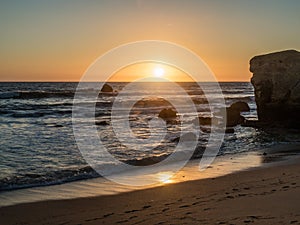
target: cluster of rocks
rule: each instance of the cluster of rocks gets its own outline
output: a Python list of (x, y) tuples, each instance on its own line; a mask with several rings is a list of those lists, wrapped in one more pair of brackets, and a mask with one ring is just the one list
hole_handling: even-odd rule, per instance
[[(234, 103), (230, 106), (220, 110), (222, 112), (224, 109), (226, 112), (226, 114), (220, 113), (220, 115), (211, 117), (201, 117), (201, 116), (196, 119), (199, 121), (194, 121), (196, 124), (196, 122), (200, 125), (200, 129), (205, 132), (210, 132), (210, 128), (206, 127), (217, 126), (225, 123), (226, 127), (225, 133), (233, 133), (234, 131), (234, 127), (238, 125), (244, 125), (246, 120), (245, 119), (241, 114), (243, 112), (249, 112), (250, 108), (246, 102), (239, 101)], [(223, 117), (226, 115), (226, 118)]]
[[(226, 115), (227, 113), (226, 124), (227, 127), (233, 127), (240, 124), (244, 126), (261, 127), (300, 128), (300, 52), (293, 50), (289, 50), (256, 56), (250, 60), (250, 70), (253, 74), (251, 81), (254, 88), (255, 95), (255, 99), (257, 107), (258, 121), (247, 121), (241, 114), (241, 112), (247, 112), (251, 110), (246, 102), (237, 102), (226, 108)], [(218, 120), (214, 117), (198, 117), (200, 126), (210, 126)]]
[[(240, 101), (234, 103), (229, 107), (226, 108), (226, 119), (224, 118), (219, 118), (214, 116), (212, 117), (204, 117), (200, 116), (194, 120), (194, 124), (198, 124), (203, 132), (205, 132), (209, 133), (211, 129), (210, 128), (212, 125), (217, 126), (223, 122), (225, 119), (226, 127), (226, 133), (233, 133), (234, 131), (233, 127), (237, 126), (238, 125), (244, 125), (246, 120), (245, 119), (241, 114), (242, 112), (246, 112), (250, 111), (250, 108), (246, 102), (242, 102)], [(158, 116), (164, 120), (168, 123), (172, 121), (177, 119), (177, 112), (175, 109), (171, 108), (168, 108), (161, 110)]]

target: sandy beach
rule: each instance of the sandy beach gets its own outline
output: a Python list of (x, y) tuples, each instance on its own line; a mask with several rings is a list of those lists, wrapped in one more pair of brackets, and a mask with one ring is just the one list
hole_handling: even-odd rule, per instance
[(219, 177), (173, 184), (167, 184), (163, 186), (144, 190), (140, 190), (116, 195), (74, 199), (68, 200), (46, 201), (22, 204), (0, 208), (0, 224), (8, 225), (13, 224), (117, 224), (282, 224), (300, 224), (300, 158), (265, 167), (252, 169), (247, 171), (243, 171)]

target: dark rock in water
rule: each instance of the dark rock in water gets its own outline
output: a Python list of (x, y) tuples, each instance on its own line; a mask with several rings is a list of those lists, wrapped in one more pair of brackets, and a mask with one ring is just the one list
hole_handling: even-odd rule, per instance
[(204, 127), (200, 127), (200, 130), (205, 133), (211, 133), (211, 128)]
[(208, 100), (205, 98), (194, 98), (192, 99), (193, 103), (198, 104), (208, 104)]
[(244, 117), (240, 115), (241, 112), (234, 110), (233, 111), (230, 107), (226, 109), (227, 111), (227, 115), (226, 126), (229, 127), (233, 127), (238, 125), (244, 123), (245, 119)]
[(59, 128), (63, 127), (63, 125), (59, 124), (55, 124), (54, 127)]
[(246, 102), (239, 101), (234, 103), (229, 107), (233, 110), (234, 110), (242, 112), (248, 112), (250, 111), (250, 107), (249, 106)]
[(199, 121), (200, 125), (211, 125), (212, 123), (212, 118), (210, 117), (199, 117)]
[(101, 126), (105, 126), (109, 125), (109, 122), (107, 121), (96, 121), (95, 124)]
[(286, 51), (278, 52), (254, 57), (250, 61), (250, 70), (253, 74), (251, 81), (255, 89), (255, 99), (257, 106), (258, 118), (260, 122), (269, 124), (282, 126), (284, 124), (288, 127), (292, 126), (299, 127), (300, 122), (300, 52), (293, 50), (288, 50)]
[(197, 136), (193, 133), (186, 133), (181, 136), (181, 141), (184, 142), (193, 142), (197, 141)]
[(180, 139), (180, 137), (176, 137), (170, 140), (173, 142), (174, 142), (178, 143)]
[(179, 142), (179, 141), (183, 142), (194, 141), (192, 142), (196, 141), (197, 137), (194, 133), (186, 133), (182, 135), (183, 136), (177, 137), (171, 140), (173, 142)]
[(242, 126), (247, 127), (262, 128), (267, 127), (265, 126), (270, 126), (270, 124), (265, 122), (263, 122), (256, 120), (245, 120), (244, 123), (241, 124)]
[(152, 97), (150, 98), (145, 98), (141, 100), (136, 103), (135, 103), (134, 107), (144, 108), (157, 107), (169, 107), (171, 106), (169, 102), (162, 98), (156, 97)]
[(206, 126), (206, 125), (209, 126), (211, 125), (211, 117), (199, 117), (201, 116), (197, 117), (193, 120), (194, 125), (195, 124)]
[(234, 128), (226, 128), (225, 133), (234, 133)]
[(218, 124), (218, 118), (214, 117), (203, 117), (199, 116), (199, 117), (194, 119), (193, 122), (195, 124), (197, 124), (198, 122), (199, 125), (206, 126), (216, 125)]
[(245, 119), (244, 117), (239, 114), (242, 112), (232, 109), (230, 107), (226, 109), (227, 111), (227, 117), (226, 126), (229, 127), (233, 127), (244, 123)]
[(175, 119), (177, 115), (177, 111), (172, 109), (173, 108), (169, 108), (161, 110), (158, 116), (163, 119), (166, 120)]
[(164, 154), (160, 156), (158, 156), (145, 158), (138, 160), (134, 159), (132, 160), (122, 161), (125, 163), (130, 165), (139, 166), (146, 166), (153, 165), (162, 161), (169, 156), (168, 154)]
[(233, 103), (230, 107), (226, 108), (226, 113), (227, 117), (226, 126), (229, 127), (233, 127), (237, 125), (242, 124), (245, 122), (245, 118), (239, 114), (242, 112), (246, 112), (251, 110), (250, 109), (247, 103), (243, 102), (235, 102), (237, 103)]
[(113, 88), (109, 85), (108, 84), (104, 84), (101, 90), (101, 92), (110, 93), (114, 92), (113, 91)]

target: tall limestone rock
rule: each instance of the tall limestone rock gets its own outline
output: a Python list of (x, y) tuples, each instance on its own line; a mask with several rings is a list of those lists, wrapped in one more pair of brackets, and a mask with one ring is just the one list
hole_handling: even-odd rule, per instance
[(256, 56), (250, 60), (250, 70), (253, 74), (251, 81), (255, 89), (255, 98), (257, 106), (258, 118), (260, 122), (263, 122), (281, 125), (285, 124), (289, 126), (299, 126), (300, 122), (300, 52), (293, 50), (288, 50), (286, 51), (278, 52), (264, 55)]

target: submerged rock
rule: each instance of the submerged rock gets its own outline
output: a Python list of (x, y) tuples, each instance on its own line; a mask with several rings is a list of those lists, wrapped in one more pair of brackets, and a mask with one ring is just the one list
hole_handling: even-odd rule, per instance
[(194, 104), (208, 104), (208, 100), (205, 98), (193, 98), (192, 100)]
[(168, 120), (175, 119), (177, 115), (177, 111), (172, 109), (173, 108), (169, 108), (161, 110), (158, 116), (159, 117), (165, 120)]
[(212, 123), (212, 118), (210, 117), (198, 117), (200, 125), (211, 125)]
[(182, 135), (182, 136), (174, 138), (170, 141), (175, 142), (177, 142), (178, 144), (179, 141), (184, 142), (193, 142), (197, 140), (197, 136), (193, 133), (186, 133)]
[(141, 100), (135, 103), (134, 107), (144, 108), (161, 107), (166, 107), (170, 106), (170, 103), (166, 100), (162, 98), (158, 97), (150, 97), (148, 98), (144, 98)]
[(99, 126), (106, 126), (111, 124), (107, 121), (96, 121), (95, 124)]
[(272, 124), (273, 127), (277, 123), (280, 127), (284, 124), (289, 127), (294, 126), (299, 127), (300, 111), (300, 52), (293, 50), (288, 50), (286, 51), (278, 52), (265, 55), (256, 56), (250, 60), (250, 70), (253, 74), (251, 81), (255, 89), (255, 99), (257, 106), (258, 119), (261, 124)]
[(202, 126), (205, 126), (218, 125), (218, 118), (214, 117), (204, 117), (200, 116), (196, 118), (193, 121), (194, 124), (198, 124)]
[(249, 106), (246, 102), (239, 101), (234, 103), (229, 107), (233, 110), (234, 110), (242, 112), (248, 112), (250, 111), (250, 107)]
[(235, 129), (234, 131), (234, 128), (226, 128), (225, 133), (230, 134), (234, 133)]

